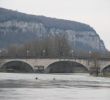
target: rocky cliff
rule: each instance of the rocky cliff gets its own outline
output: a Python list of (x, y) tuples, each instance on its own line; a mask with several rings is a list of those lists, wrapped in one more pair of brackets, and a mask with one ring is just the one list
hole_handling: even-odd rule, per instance
[(30, 15), (22, 13), (15, 11), (5, 9), (1, 8), (0, 9), (0, 48), (5, 48), (13, 44), (22, 44), (30, 41), (34, 39), (43, 37), (47, 36), (51, 36), (57, 34), (66, 34), (68, 35), (68, 39), (71, 46), (74, 50), (79, 51), (103, 51), (101, 52), (106, 51), (106, 49), (103, 42), (100, 38), (99, 36), (93, 28), (86, 24), (85, 24), (78, 22), (73, 21), (65, 20), (60, 19), (52, 18), (41, 16)]

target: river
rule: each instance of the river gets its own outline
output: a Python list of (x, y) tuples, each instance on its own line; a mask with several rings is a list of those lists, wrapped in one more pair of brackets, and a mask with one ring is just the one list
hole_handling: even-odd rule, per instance
[[(0, 100), (110, 100), (110, 78), (98, 77), (94, 77), (87, 74), (48, 74), (30, 74), (12, 73), (0, 73)], [(36, 78), (37, 76), (37, 80)]]

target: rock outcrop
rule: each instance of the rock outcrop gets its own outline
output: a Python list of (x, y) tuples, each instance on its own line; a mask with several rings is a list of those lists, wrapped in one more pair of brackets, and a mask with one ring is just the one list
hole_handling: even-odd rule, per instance
[(49, 36), (57, 34), (66, 34), (68, 35), (68, 39), (71, 46), (73, 48), (77, 51), (96, 51), (105, 52), (106, 50), (105, 46), (103, 42), (100, 38), (99, 36), (93, 28), (86, 24), (85, 24), (78, 22), (73, 21), (65, 20), (60, 19), (52, 18), (41, 16), (30, 15), (22, 13), (15, 11), (5, 9), (1, 8), (0, 9), (0, 48), (5, 48), (11, 45), (12, 44), (19, 44), (28, 42), (34, 39), (44, 37), (48, 35)]

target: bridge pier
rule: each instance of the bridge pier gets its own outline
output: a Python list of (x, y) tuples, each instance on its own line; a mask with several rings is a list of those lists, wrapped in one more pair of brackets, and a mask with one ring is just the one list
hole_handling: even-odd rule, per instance
[(97, 76), (99, 76), (101, 72), (100, 71), (100, 67), (91, 67), (89, 70), (90, 75)]

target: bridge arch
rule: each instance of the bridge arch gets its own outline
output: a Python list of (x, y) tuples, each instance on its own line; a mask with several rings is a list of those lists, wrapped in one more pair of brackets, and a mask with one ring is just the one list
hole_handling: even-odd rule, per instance
[(110, 76), (110, 64), (108, 65), (107, 66), (103, 68), (101, 72), (102, 72), (104, 76)]
[(73, 61), (57, 61), (53, 63), (50, 64), (50, 66), (49, 64), (45, 70), (45, 72), (50, 73), (85, 73), (89, 72), (87, 68), (87, 67), (80, 63)]
[(30, 73), (34, 72), (33, 67), (29, 64), (23, 61), (13, 60), (15, 61), (9, 61), (2, 65), (1, 68), (3, 71), (8, 72), (12, 72), (25, 73)]

